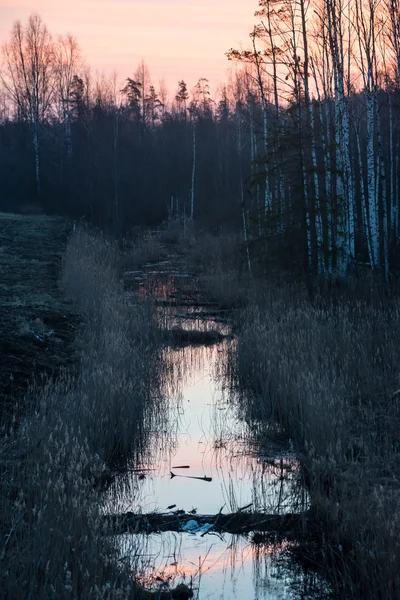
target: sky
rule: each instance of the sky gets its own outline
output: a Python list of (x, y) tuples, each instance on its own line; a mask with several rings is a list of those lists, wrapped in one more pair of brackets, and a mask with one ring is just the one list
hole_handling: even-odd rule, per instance
[(212, 90), (217, 88), (218, 83), (226, 80), (231, 64), (224, 54), (232, 47), (247, 46), (250, 32), (254, 24), (254, 14), (259, 0), (0, 0), (0, 44), (7, 39), (13, 24), (18, 18), (24, 23), (32, 12), (39, 14), (53, 35), (70, 33), (76, 36), (83, 52), (86, 64), (96, 71), (111, 74), (115, 68), (122, 82), (127, 76), (132, 76), (140, 60), (144, 59), (149, 68), (153, 84), (157, 87), (160, 80), (164, 79), (170, 91), (175, 94), (178, 80), (185, 79), (190, 90), (201, 76), (209, 79)]

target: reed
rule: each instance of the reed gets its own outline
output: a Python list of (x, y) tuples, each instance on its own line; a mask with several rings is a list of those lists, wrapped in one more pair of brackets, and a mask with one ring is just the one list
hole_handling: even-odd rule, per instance
[(253, 301), (238, 317), (237, 363), (232, 369), (232, 374), (238, 386), (248, 391), (247, 409), (249, 417), (261, 424), (260, 438), (277, 430), (270, 424), (276, 422), (292, 439), (302, 460), (305, 482), (309, 489), (314, 523), (321, 534), (322, 560), (342, 597), (363, 598), (394, 598), (400, 596), (400, 522), (397, 507), (400, 495), (399, 461), (400, 395), (399, 365), (400, 361), (400, 308), (396, 300), (386, 306), (375, 307), (371, 302), (360, 302), (343, 299), (333, 303), (320, 300), (311, 302), (299, 286), (272, 287), (266, 289), (263, 301)]
[(27, 398), (24, 416), (16, 425), (3, 432), (0, 462), (1, 477), (0, 526), (2, 543), (0, 550), (1, 578), (1, 596), (8, 598), (125, 598), (138, 596), (138, 588), (134, 584), (132, 563), (128, 570), (117, 562), (119, 551), (114, 536), (105, 535), (102, 502), (97, 483), (111, 468), (139, 456), (145, 447), (159, 401), (159, 379), (158, 330), (149, 305), (141, 301), (131, 302), (125, 297), (118, 270), (119, 253), (111, 242), (85, 231), (76, 231), (69, 240), (63, 263), (62, 286), (66, 295), (80, 311), (82, 322), (76, 341), (76, 350), (80, 359), (80, 369), (73, 376), (67, 373), (39, 388), (32, 388)]

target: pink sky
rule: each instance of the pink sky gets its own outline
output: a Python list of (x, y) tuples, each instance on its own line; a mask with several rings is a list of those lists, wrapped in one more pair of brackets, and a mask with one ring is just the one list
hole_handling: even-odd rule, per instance
[(143, 58), (149, 67), (153, 83), (157, 86), (160, 79), (164, 79), (171, 91), (175, 93), (178, 80), (184, 78), (190, 90), (200, 77), (207, 77), (210, 81), (212, 89), (216, 88), (217, 83), (226, 79), (230, 65), (224, 54), (230, 48), (248, 44), (248, 35), (254, 23), (253, 13), (257, 8), (258, 0), (33, 0), (0, 0), (0, 42), (6, 40), (15, 20), (19, 19), (24, 22), (33, 11), (40, 14), (52, 34), (72, 33), (77, 37), (88, 65), (107, 74), (116, 69), (121, 80), (128, 76), (132, 76), (139, 61)]

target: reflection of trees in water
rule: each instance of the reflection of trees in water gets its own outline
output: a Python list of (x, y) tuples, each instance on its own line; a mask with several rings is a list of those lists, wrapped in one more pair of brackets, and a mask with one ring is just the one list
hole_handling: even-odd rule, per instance
[[(275, 435), (278, 430), (275, 424), (270, 424), (274, 442), (261, 453), (258, 403), (237, 385), (235, 366), (237, 348), (235, 340), (226, 340), (212, 346), (187, 346), (183, 348), (163, 348), (162, 353), (163, 371), (161, 397), (157, 417), (158, 421), (151, 434), (147, 464), (156, 467), (155, 478), (165, 475), (160, 466), (165, 469), (182, 444), (182, 433), (194, 436), (192, 440), (195, 445), (201, 440), (201, 469), (210, 470), (222, 489), (226, 512), (232, 512), (241, 507), (241, 496), (251, 495), (251, 510), (272, 513), (296, 512), (306, 509), (307, 499), (298, 477), (298, 462), (290, 453), (288, 443), (281, 437), (279, 444)], [(175, 586), (183, 581), (200, 590), (200, 598), (226, 598), (247, 597), (261, 600), (265, 598), (300, 598), (301, 594), (292, 596), (292, 588), (308, 589), (310, 576), (302, 572), (289, 556), (289, 542), (270, 543), (259, 546), (251, 543), (251, 537), (211, 533), (204, 537), (181, 533), (166, 532), (158, 535), (120, 536), (121, 556), (133, 561), (141, 583), (157, 589)], [(163, 306), (160, 310), (160, 324), (169, 328), (177, 324), (183, 328), (200, 330), (215, 329), (219, 325), (210, 320), (196, 320), (194, 307), (187, 309)], [(167, 278), (156, 284), (148, 285), (147, 289), (154, 297), (167, 298), (180, 291), (173, 280)], [(192, 418), (196, 420), (197, 429), (188, 429)], [(208, 495), (210, 488), (201, 492)]]
[(164, 352), (165, 363), (167, 371), (165, 383), (172, 386), (168, 389), (171, 395), (186, 386), (193, 385), (203, 379), (206, 374), (210, 375), (210, 379), (216, 384), (216, 380), (215, 367), (218, 355), (224, 351), (225, 342), (211, 346), (188, 346), (176, 349), (166, 348)]

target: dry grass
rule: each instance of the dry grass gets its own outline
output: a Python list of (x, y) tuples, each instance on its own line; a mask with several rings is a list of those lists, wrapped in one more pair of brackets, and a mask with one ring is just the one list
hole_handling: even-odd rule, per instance
[(249, 276), (246, 263), (243, 242), (241, 236), (235, 233), (228, 233), (212, 234), (194, 230), (190, 236), (181, 242), (180, 248), (193, 270), (198, 272), (200, 286), (205, 293), (222, 308), (231, 308), (241, 306), (247, 302), (248, 293), (246, 288), (249, 282)]
[(27, 383), (32, 381), (33, 372), (37, 378), (41, 373), (54, 374), (71, 358), (70, 343), (73, 336), (74, 317), (70, 314), (71, 308), (64, 300), (58, 290), (57, 283), (61, 255), (65, 247), (68, 224), (63, 219), (40, 216), (19, 215), (0, 213), (0, 320), (1, 342), (0, 391), (0, 413), (9, 415), (16, 401), (21, 400), (27, 389)]
[(253, 303), (241, 314), (236, 377), (239, 384), (251, 392), (253, 412), (268, 432), (272, 420), (276, 420), (294, 440), (302, 458), (316, 523), (320, 528), (325, 564), (343, 597), (385, 599), (400, 597), (400, 520), (398, 510), (400, 498), (400, 367), (400, 309), (397, 303), (385, 308), (374, 308), (370, 304), (342, 301), (330, 307), (310, 302), (300, 288), (279, 289), (275, 287), (267, 292), (263, 302)]
[[(88, 430), (85, 435), (91, 445), (106, 463), (112, 463), (126, 457), (135, 447), (146, 416), (142, 408), (151, 406), (151, 401), (157, 398), (159, 375), (157, 348), (159, 339), (159, 331), (150, 305), (142, 300), (127, 299), (123, 292), (123, 285), (118, 276), (118, 252), (111, 242), (90, 235), (83, 231), (78, 231), (70, 240), (65, 257), (62, 282), (67, 294), (80, 308), (85, 317), (85, 326), (78, 341), (81, 349), (82, 373), (79, 384), (82, 394), (82, 411), (88, 411)], [(92, 429), (94, 414), (97, 428)]]
[(162, 243), (165, 244), (177, 246), (181, 248), (188, 245), (194, 240), (195, 236), (196, 225), (191, 221), (182, 217), (175, 217), (170, 219), (169, 219), (164, 228), (159, 231), (159, 238)]
[[(11, 599), (42, 598), (101, 597), (108, 597), (105, 593), (110, 576), (108, 564), (111, 552), (107, 545), (107, 539), (99, 535), (99, 514), (92, 483), (84, 474), (88, 470), (101, 468), (100, 461), (92, 456), (79, 431), (74, 431), (69, 420), (76, 421), (74, 413), (76, 393), (67, 382), (45, 390), (32, 408), (32, 412), (16, 434), (9, 441), (2, 458), (1, 530), (3, 543), (0, 557), (2, 577), (1, 586), (3, 596)], [(111, 585), (116, 590), (120, 585), (113, 581)]]
[(130, 250), (125, 254), (124, 261), (129, 268), (143, 266), (149, 263), (155, 263), (167, 257), (168, 250), (164, 243), (161, 235), (157, 232), (148, 231), (143, 234), (140, 234), (134, 241), (130, 243)]
[(131, 573), (115, 562), (117, 555), (114, 537), (103, 535), (101, 498), (94, 487), (99, 474), (111, 465), (139, 452), (145, 442), (157, 399), (157, 330), (147, 305), (129, 303), (125, 300), (116, 268), (116, 254), (114, 246), (81, 230), (71, 237), (64, 260), (63, 285), (68, 295), (80, 309), (84, 322), (78, 340), (81, 362), (80, 373), (73, 380), (65, 376), (41, 389), (30, 392), (24, 418), (15, 429), (3, 436), (0, 461), (1, 479), (0, 531), (1, 596), (8, 598), (121, 598), (138, 597)]

